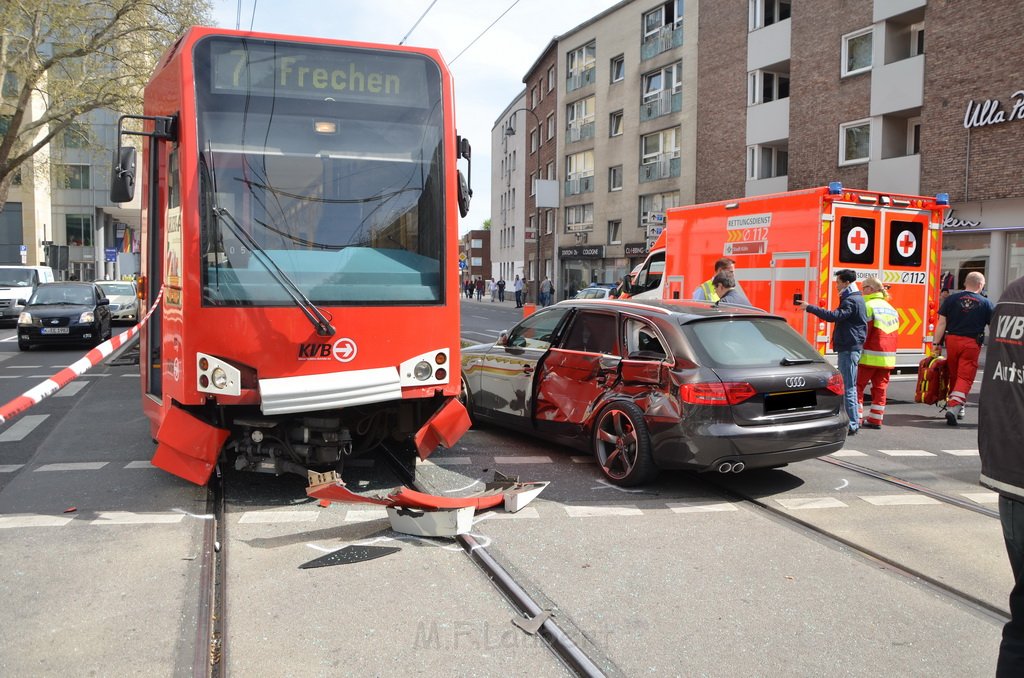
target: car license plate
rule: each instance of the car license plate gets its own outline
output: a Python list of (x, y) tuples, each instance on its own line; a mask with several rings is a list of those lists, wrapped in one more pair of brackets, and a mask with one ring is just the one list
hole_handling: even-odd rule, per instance
[(52, 327), (48, 328), (41, 328), (41, 334), (69, 334), (69, 328), (65, 327)]

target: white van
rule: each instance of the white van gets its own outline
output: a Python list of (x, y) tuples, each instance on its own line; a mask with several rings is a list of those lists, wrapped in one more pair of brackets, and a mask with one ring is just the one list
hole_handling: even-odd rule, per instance
[(23, 309), (23, 302), (27, 300), (41, 283), (54, 282), (54, 275), (52, 269), (48, 266), (0, 265), (0, 320), (17, 319)]

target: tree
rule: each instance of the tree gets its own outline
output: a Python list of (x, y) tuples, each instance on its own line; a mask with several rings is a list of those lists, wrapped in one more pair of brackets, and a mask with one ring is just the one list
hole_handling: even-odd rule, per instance
[(488, 218), (482, 222), (482, 229), (485, 230), (490, 230), (491, 226), (491, 220), (492, 219)]
[(99, 108), (124, 113), (141, 113), (141, 92), (160, 56), (190, 25), (209, 23), (209, 0), (0, 0), (0, 179), (0, 211), (6, 202), (12, 181), (21, 167), (82, 115)]

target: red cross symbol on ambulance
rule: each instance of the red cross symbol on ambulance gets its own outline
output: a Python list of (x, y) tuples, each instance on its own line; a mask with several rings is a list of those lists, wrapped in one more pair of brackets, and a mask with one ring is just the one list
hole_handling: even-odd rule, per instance
[(858, 226), (851, 229), (847, 236), (847, 245), (849, 249), (853, 254), (858, 255), (862, 254), (867, 248), (870, 241), (867, 233), (864, 228)]
[(902, 257), (907, 258), (913, 255), (917, 248), (917, 238), (910, 230), (904, 230), (899, 235), (897, 239), (897, 247)]

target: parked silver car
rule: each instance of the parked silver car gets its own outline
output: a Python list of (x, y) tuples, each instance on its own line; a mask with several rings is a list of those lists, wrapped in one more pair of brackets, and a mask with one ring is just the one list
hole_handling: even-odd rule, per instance
[(95, 281), (110, 301), (111, 320), (115, 322), (127, 322), (133, 324), (139, 321), (139, 303), (136, 285), (133, 281)]

